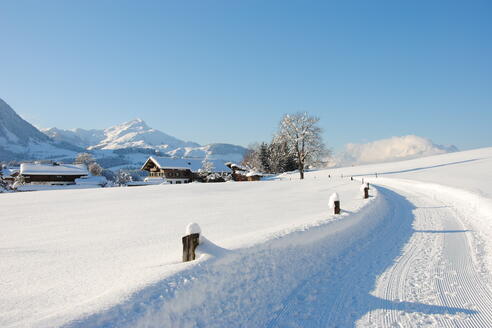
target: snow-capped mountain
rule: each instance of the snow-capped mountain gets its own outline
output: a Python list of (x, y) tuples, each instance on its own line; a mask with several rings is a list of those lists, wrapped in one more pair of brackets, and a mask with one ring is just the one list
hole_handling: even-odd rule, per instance
[(87, 130), (81, 129), (65, 130), (56, 128), (44, 129), (43, 132), (53, 139), (62, 142), (74, 144), (93, 152), (96, 157), (103, 157), (107, 167), (120, 166), (126, 165), (135, 167), (142, 164), (148, 155), (155, 154), (162, 156), (187, 157), (217, 159), (237, 162), (241, 161), (247, 149), (240, 146), (221, 143), (211, 144), (203, 146), (195, 142), (185, 141), (148, 126), (142, 119), (137, 119), (102, 130)]
[(182, 147), (199, 147), (199, 144), (192, 142), (183, 141), (160, 131), (149, 127), (142, 119), (136, 119), (129, 122), (114, 126), (104, 130), (104, 134), (105, 138), (95, 145), (90, 146), (89, 149), (112, 149), (110, 150), (126, 148), (151, 148), (163, 150), (170, 150)]
[(67, 142), (82, 148), (86, 148), (99, 143), (106, 138), (103, 130), (92, 129), (90, 130), (81, 129), (79, 128), (71, 130), (66, 130), (55, 128), (50, 128), (48, 129), (41, 129), (41, 131), (52, 139), (56, 141), (63, 142)]
[(73, 145), (62, 142), (56, 142), (40, 131), (35, 127), (23, 119), (4, 101), (0, 98), (0, 161), (7, 161), (11, 160), (60, 158), (74, 156), (79, 149)]

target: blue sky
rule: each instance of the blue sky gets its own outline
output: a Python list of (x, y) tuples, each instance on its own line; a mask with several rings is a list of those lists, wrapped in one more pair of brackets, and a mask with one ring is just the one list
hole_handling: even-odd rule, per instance
[(139, 117), (153, 127), (180, 138), (204, 143), (225, 142), (246, 145), (255, 141), (270, 140), (283, 113), (306, 111), (320, 117), (326, 143), (337, 151), (349, 142), (364, 142), (397, 135), (414, 134), (430, 138), (437, 143), (454, 144), (463, 149), (492, 146), (492, 1), (174, 1), (0, 1), (0, 96), (25, 118), (39, 127), (81, 128), (103, 128)]

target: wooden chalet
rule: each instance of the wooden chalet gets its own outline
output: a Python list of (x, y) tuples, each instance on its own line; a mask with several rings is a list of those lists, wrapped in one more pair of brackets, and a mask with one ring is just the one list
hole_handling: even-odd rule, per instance
[[(203, 159), (192, 159), (165, 157), (149, 157), (141, 169), (141, 170), (149, 172), (149, 177), (154, 178), (159, 177), (171, 184), (179, 184), (191, 182), (195, 180), (203, 165)], [(227, 174), (231, 173), (231, 169), (226, 166), (222, 160), (209, 160), (213, 165), (213, 173)]]
[(22, 163), (20, 166), (20, 170), (19, 174), (24, 177), (25, 183), (36, 184), (62, 185), (75, 184), (75, 179), (83, 177), (87, 177), (89, 173), (86, 166), (82, 164), (80, 165), (62, 164), (56, 163), (48, 164)]

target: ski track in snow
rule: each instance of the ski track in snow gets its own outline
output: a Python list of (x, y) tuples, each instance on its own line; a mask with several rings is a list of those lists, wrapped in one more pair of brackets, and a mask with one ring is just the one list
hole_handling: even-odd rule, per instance
[[(457, 211), (441, 202), (418, 192), (398, 191), (405, 199), (399, 197), (388, 190), (383, 189), (382, 193), (393, 207), (392, 213), (375, 236), (359, 246), (360, 252), (331, 273), (321, 266), (320, 271), (293, 292), (284, 302), (283, 307), (269, 323), (267, 327), (479, 327), (492, 327), (492, 293), (477, 271), (472, 260), (470, 241), (470, 232), (464, 229)], [(395, 257), (394, 264), (378, 277), (375, 290), (371, 290), (374, 276), (381, 258), (400, 252), (401, 238), (411, 237), (399, 256)]]

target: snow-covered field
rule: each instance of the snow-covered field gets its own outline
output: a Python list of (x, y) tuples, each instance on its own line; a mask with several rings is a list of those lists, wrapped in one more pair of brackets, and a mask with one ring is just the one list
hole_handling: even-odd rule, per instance
[[(491, 249), (492, 239), (492, 147), (400, 162), (308, 172), (304, 181), (288, 173), (277, 180), (252, 183), (195, 184), (0, 194), (0, 219), (0, 327), (354, 327), (492, 327)], [(199, 261), (181, 264), (181, 238), (189, 222), (199, 222), (203, 233)], [(335, 191), (340, 194), (343, 214), (335, 217), (328, 205), (329, 196)], [(351, 181), (351, 175), (375, 185), (368, 200), (362, 200), (359, 181)]]

